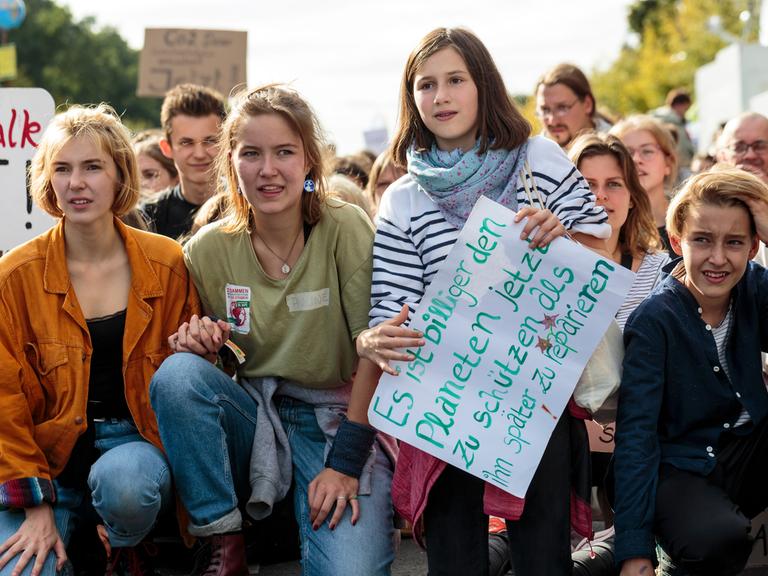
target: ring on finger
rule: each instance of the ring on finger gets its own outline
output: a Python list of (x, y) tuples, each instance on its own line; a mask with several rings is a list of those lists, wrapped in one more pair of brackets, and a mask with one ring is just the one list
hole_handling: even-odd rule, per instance
[(348, 497), (350, 498), (347, 498), (351, 501), (354, 500), (358, 500), (358, 495), (356, 494), (354, 495)]
[(335, 499), (341, 501), (342, 500), (346, 501), (347, 499), (347, 497), (342, 495), (343, 496), (339, 496)]

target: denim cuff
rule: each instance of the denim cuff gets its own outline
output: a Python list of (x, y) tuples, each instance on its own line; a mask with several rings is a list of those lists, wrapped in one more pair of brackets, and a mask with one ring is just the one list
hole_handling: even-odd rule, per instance
[(377, 433), (375, 429), (349, 420), (344, 418), (339, 427), (325, 462), (326, 466), (346, 475), (359, 479), (370, 454), (371, 449)]

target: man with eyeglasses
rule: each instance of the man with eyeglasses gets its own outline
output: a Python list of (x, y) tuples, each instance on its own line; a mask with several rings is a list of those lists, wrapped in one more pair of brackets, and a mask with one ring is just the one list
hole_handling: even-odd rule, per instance
[(724, 127), (718, 142), (718, 150), (717, 157), (718, 161), (733, 165), (756, 175), (768, 184), (768, 118), (758, 113), (752, 112), (746, 112), (728, 121)]
[(161, 121), (164, 134), (159, 143), (162, 153), (173, 160), (179, 176), (179, 184), (165, 190), (141, 206), (141, 210), (148, 222), (152, 231), (176, 239), (188, 234), (199, 207), (215, 193), (213, 165), (216, 156), (219, 128), (226, 115), (224, 99), (218, 92), (207, 87), (190, 84), (182, 84), (170, 90), (165, 96), (161, 110)]
[(561, 147), (566, 148), (579, 133), (590, 131), (607, 132), (612, 125), (597, 111), (596, 101), (587, 78), (579, 68), (570, 64), (559, 64), (539, 78), (536, 89), (536, 113), (543, 126), (543, 134), (558, 143)]
[[(747, 112), (734, 117), (726, 123), (718, 140), (717, 161), (732, 165), (754, 174), (768, 184), (768, 118), (759, 113)], [(766, 268), (768, 265), (768, 251), (762, 241), (755, 260)], [(764, 368), (768, 374), (768, 355), (763, 355)]]

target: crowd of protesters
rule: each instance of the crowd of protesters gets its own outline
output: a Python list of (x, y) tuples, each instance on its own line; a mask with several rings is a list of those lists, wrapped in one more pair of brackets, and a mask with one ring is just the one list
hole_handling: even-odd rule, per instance
[[(246, 525), (267, 518), (291, 494), (303, 575), (389, 575), (404, 524), (426, 551), (429, 575), (555, 576), (577, 573), (571, 534), (592, 538), (592, 486), (608, 494), (603, 516), (613, 560), (605, 572), (578, 561), (579, 574), (666, 575), (740, 573), (751, 551), (750, 521), (768, 505), (762, 478), (768, 454), (768, 399), (760, 354), (768, 349), (768, 274), (760, 264), (762, 241), (768, 240), (768, 118), (751, 112), (726, 121), (709, 157), (696, 157), (685, 119), (693, 100), (685, 90), (673, 90), (662, 108), (616, 121), (601, 112), (584, 73), (564, 63), (543, 74), (534, 89), (539, 136), (516, 107), (486, 46), (468, 30), (439, 28), (424, 36), (404, 64), (397, 130), (387, 151), (334, 158), (309, 103), (287, 85), (272, 84), (241, 92), (230, 103), (210, 88), (181, 84), (164, 97), (159, 129), (132, 137), (110, 106), (73, 106), (53, 117), (42, 138), (30, 170), (31, 195), (42, 209), (58, 219), (56, 226), (0, 258), (0, 576), (46, 576), (86, 572), (69, 561), (68, 546), (76, 530), (93, 529), (105, 551), (104, 572), (140, 576), (155, 572), (145, 543), (162, 516), (177, 516), (179, 536), (198, 551), (194, 575), (247, 576)], [(514, 497), (470, 474), (376, 431), (368, 422), (367, 407), (383, 372), (397, 375), (396, 361), (409, 361), (425, 340), (408, 322), (482, 195), (516, 212), (531, 250), (566, 236), (636, 274), (616, 319), (626, 346), (616, 425), (616, 450), (610, 461), (591, 460), (584, 411), (571, 403), (560, 416), (524, 499)], [(505, 549), (503, 568), (491, 562), (488, 517), (498, 519)], [(520, 181), (529, 178), (541, 202), (534, 206)]]

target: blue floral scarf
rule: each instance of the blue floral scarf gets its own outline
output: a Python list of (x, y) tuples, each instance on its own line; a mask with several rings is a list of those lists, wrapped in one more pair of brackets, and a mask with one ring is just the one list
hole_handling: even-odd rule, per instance
[(407, 153), (408, 172), (427, 196), (435, 202), (446, 221), (458, 229), (462, 228), (479, 197), (485, 196), (513, 210), (517, 210), (516, 190), (518, 178), (526, 158), (528, 141), (513, 150), (488, 150), (482, 155), (478, 154), (479, 140), (471, 150), (464, 152), (457, 148), (449, 152), (439, 150), (435, 144), (430, 150), (420, 152), (410, 148)]

